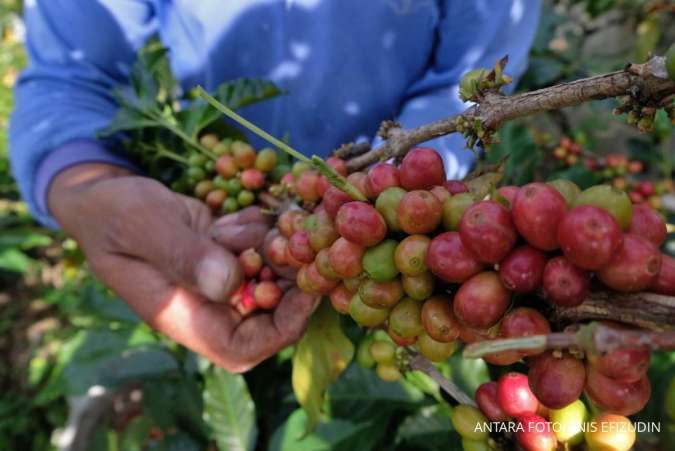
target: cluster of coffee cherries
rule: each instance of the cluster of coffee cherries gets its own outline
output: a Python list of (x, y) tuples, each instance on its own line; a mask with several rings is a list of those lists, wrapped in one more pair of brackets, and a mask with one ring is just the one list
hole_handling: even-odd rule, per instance
[[(521, 373), (509, 372), (500, 377), (497, 382), (491, 381), (480, 385), (474, 396), (479, 408), (468, 405), (460, 405), (453, 408), (451, 419), (454, 427), (461, 436), (464, 450), (488, 450), (492, 448), (491, 431), (512, 432), (521, 449), (528, 451), (555, 451), (561, 443), (565, 449), (585, 442), (589, 450), (625, 451), (631, 450), (636, 438), (635, 428), (626, 416), (611, 412), (603, 412), (591, 417), (584, 403), (577, 399), (563, 406), (553, 408), (542, 404), (536, 395), (532, 377)], [(557, 388), (564, 390), (565, 375), (561, 373), (561, 381)]]
[(187, 182), (188, 188), (194, 196), (204, 201), (214, 212), (223, 213), (232, 213), (255, 203), (257, 199), (257, 193), (264, 189), (267, 184), (280, 180), (282, 176), (291, 169), (285, 165), (278, 165), (278, 155), (273, 149), (265, 148), (257, 152), (251, 145), (243, 141), (227, 139), (220, 139), (217, 135), (209, 133), (204, 135), (200, 139), (200, 144), (214, 154), (216, 159), (211, 159), (200, 153), (195, 152), (188, 156), (188, 166), (185, 172), (185, 179), (181, 182)]
[(251, 248), (243, 251), (239, 256), (239, 261), (245, 277), (245, 281), (239, 288), (229, 299), (230, 305), (235, 308), (238, 312), (244, 316), (249, 315), (259, 309), (274, 309), (279, 303), (283, 295), (283, 289), (277, 285), (277, 277), (274, 271), (270, 267), (265, 265), (262, 257), (256, 250)]

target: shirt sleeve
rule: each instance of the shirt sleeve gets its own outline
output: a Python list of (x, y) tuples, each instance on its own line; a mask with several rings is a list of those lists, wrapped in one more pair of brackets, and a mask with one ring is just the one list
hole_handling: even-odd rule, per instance
[(22, 194), (36, 218), (48, 226), (56, 226), (47, 209), (46, 196), (51, 180), (57, 173), (70, 166), (86, 162), (105, 162), (125, 166), (131, 166), (123, 157), (114, 153), (102, 142), (95, 139), (97, 131), (109, 124), (118, 107), (111, 95), (112, 87), (126, 83), (137, 51), (150, 36), (158, 30), (151, 0), (34, 0), (25, 3), (24, 15), (27, 29), (26, 46), (30, 62), (28, 67), (21, 75), (15, 88), (15, 108), (10, 121), (9, 135), (10, 161)]
[[(459, 97), (459, 83), (463, 74), (475, 68), (492, 68), (498, 59), (508, 54), (509, 62), (505, 72), (515, 78), (506, 91), (511, 90), (526, 69), (529, 50), (535, 35), (540, 13), (540, 0), (497, 0), (465, 1), (449, 0), (443, 2), (438, 32), (437, 47), (427, 72), (411, 86), (407, 100), (403, 103), (398, 120), (406, 128), (416, 127), (463, 111), (469, 104), (462, 102)], [(451, 179), (463, 177), (471, 168), (475, 159), (473, 153), (466, 148), (463, 136), (454, 133), (425, 143), (435, 148), (443, 155), (447, 176)]]

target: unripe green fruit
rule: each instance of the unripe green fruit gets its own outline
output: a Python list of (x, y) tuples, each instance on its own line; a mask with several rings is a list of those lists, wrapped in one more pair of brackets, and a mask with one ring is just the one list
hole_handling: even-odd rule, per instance
[(632, 204), (629, 197), (624, 191), (616, 189), (608, 185), (595, 185), (581, 192), (576, 198), (574, 202), (574, 206), (585, 205), (591, 205), (605, 210), (614, 218), (623, 230), (627, 229), (630, 224), (632, 216)]
[(492, 451), (487, 440), (473, 440), (462, 437), (462, 447), (463, 451)]
[(263, 149), (257, 154), (254, 166), (257, 169), (263, 172), (270, 172), (276, 166), (278, 158), (276, 152), (272, 149), (267, 148)]
[(666, 63), (666, 68), (668, 75), (672, 81), (675, 81), (675, 43), (672, 43), (665, 55)]
[(400, 372), (396, 366), (392, 365), (382, 364), (378, 364), (376, 368), (376, 374), (383, 380), (389, 382), (394, 382), (400, 380), (402, 376)]
[(240, 180), (236, 178), (232, 178), (234, 179), (227, 180), (225, 186), (225, 190), (227, 191), (229, 195), (233, 197), (237, 196), (242, 189), (242, 186)]
[(231, 197), (228, 197), (223, 203), (223, 211), (226, 213), (233, 213), (237, 211), (238, 211), (239, 207), (237, 200)]
[(417, 344), (421, 354), (432, 362), (440, 362), (445, 360), (451, 356), (457, 347), (457, 343), (455, 341), (447, 343), (436, 341), (423, 331), (418, 337)]
[(393, 364), (395, 361), (395, 346), (390, 342), (380, 340), (376, 340), (371, 343), (369, 348), (371, 356), (377, 363), (382, 364)]
[(288, 165), (284, 164), (280, 164), (276, 166), (275, 166), (270, 173), (270, 178), (273, 182), (277, 183), (281, 181), (282, 177), (288, 173), (291, 172), (291, 167)]
[(310, 169), (310, 165), (307, 163), (302, 161), (298, 161), (293, 164), (292, 168), (292, 172), (293, 176), (297, 179), (303, 172), (309, 169)]
[(377, 282), (382, 282), (391, 280), (399, 274), (395, 264), (394, 259), (395, 250), (398, 244), (395, 240), (388, 239), (383, 241), (365, 251), (362, 261), (363, 268), (369, 278)]
[(194, 153), (188, 157), (188, 162), (189, 166), (202, 166), (206, 161), (206, 157), (200, 154)]
[(418, 336), (424, 330), (421, 319), (421, 303), (409, 298), (403, 298), (392, 310), (389, 316), (389, 327), (398, 335), (405, 338), (410, 338)]
[(402, 231), (398, 222), (398, 213), (397, 215), (398, 206), (406, 191), (399, 187), (389, 187), (380, 193), (375, 202), (375, 207), (377, 210), (383, 217), (387, 225), (388, 230), (395, 232)]
[(486, 441), (489, 436), (489, 430), (488, 428), (489, 422), (485, 416), (475, 407), (468, 405), (458, 405), (453, 408), (451, 415), (451, 422), (458, 433), (464, 438), (477, 441)]
[(352, 298), (349, 307), (349, 315), (360, 325), (368, 327), (373, 327), (384, 323), (389, 315), (389, 309), (376, 309), (368, 306), (363, 302), (358, 294), (355, 294)]
[(187, 170), (187, 175), (190, 180), (195, 182), (199, 182), (200, 181), (206, 177), (206, 174), (203, 168), (196, 166), (190, 166)]
[(554, 424), (554, 432), (558, 441), (572, 445), (576, 445), (582, 442), (584, 437), (584, 433), (583, 428), (584, 424), (587, 420), (588, 412), (584, 404), (581, 400), (577, 400), (560, 409), (551, 409), (549, 414), (551, 423)]
[(252, 192), (247, 190), (243, 190), (238, 194), (237, 199), (238, 202), (241, 207), (245, 207), (249, 206), (253, 204), (255, 200), (255, 194)]
[(213, 149), (211, 149), (214, 154), (218, 156), (229, 154), (231, 153), (230, 148), (230, 147), (232, 140), (228, 138), (226, 138), (221, 141), (214, 146)]
[(571, 208), (576, 198), (581, 192), (580, 188), (573, 182), (569, 180), (565, 179), (557, 179), (546, 183), (555, 188), (565, 199), (568, 208)]
[(418, 276), (410, 276), (402, 275), (402, 286), (406, 295), (415, 300), (420, 301), (426, 300), (428, 298), (432, 295), (435, 283), (435, 280), (433, 276), (430, 272), (426, 272)]
[(356, 360), (357, 364), (363, 368), (367, 369), (373, 367), (376, 363), (370, 351), (370, 346), (373, 342), (372, 336), (368, 336), (360, 342), (357, 348), (356, 355)]
[(227, 187), (228, 185), (227, 180), (225, 180), (222, 176), (218, 175), (213, 178), (213, 183), (215, 188), (221, 189), (227, 191)]
[(458, 231), (460, 220), (465, 210), (476, 201), (471, 193), (460, 193), (455, 195), (454, 195), (444, 201), (443, 206), (443, 217), (442, 215), (443, 228), (447, 231)]

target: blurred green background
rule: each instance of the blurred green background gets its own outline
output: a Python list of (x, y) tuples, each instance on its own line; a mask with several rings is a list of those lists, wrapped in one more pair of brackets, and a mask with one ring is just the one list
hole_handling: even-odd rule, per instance
[[(425, 378), (413, 375), (398, 383), (382, 383), (372, 373), (352, 365), (330, 390), (329, 421), (302, 439), (303, 414), (294, 400), (290, 384), (290, 348), (243, 377), (220, 371), (150, 330), (119, 300), (92, 279), (75, 244), (57, 232), (45, 230), (31, 219), (18, 195), (7, 161), (7, 124), (12, 105), (12, 86), (25, 62), (20, 0), (0, 0), (0, 450), (92, 449), (119, 450), (285, 449), (290, 450), (350, 449), (462, 449), (448, 419), (448, 406), (439, 400), (438, 387)], [(642, 135), (611, 112), (615, 101), (603, 101), (507, 124), (500, 133), (501, 141), (486, 158), (495, 161), (508, 154), (507, 182), (521, 184), (536, 179), (567, 177), (584, 186), (604, 181), (627, 190), (631, 195), (660, 209), (673, 224), (673, 171), (675, 163), (675, 129), (666, 116), (658, 114), (653, 132)], [(675, 38), (675, 2), (662, 0), (549, 0), (546, 5), (526, 76), (521, 80), (518, 90), (528, 90), (622, 68), (627, 61), (644, 61), (650, 52), (662, 52)], [(666, 414), (666, 388), (675, 374), (675, 353), (655, 353), (650, 373), (654, 392), (649, 406), (635, 418), (661, 422), (661, 433), (641, 433), (637, 449), (671, 450), (675, 441), (673, 419)], [(440, 368), (469, 392), (496, 372), (481, 361), (464, 361), (456, 356)], [(72, 444), (73, 424), (88, 441)], [(77, 414), (92, 421), (88, 430)], [(671, 227), (670, 247), (664, 251), (674, 253)], [(350, 339), (359, 335), (347, 325)]]

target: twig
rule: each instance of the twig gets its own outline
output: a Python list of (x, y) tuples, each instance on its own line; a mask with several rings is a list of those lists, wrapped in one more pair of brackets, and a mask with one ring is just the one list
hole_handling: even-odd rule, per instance
[(451, 381), (445, 378), (431, 362), (420, 354), (413, 351), (407, 350), (411, 358), (409, 365), (411, 369), (423, 372), (433, 379), (447, 394), (461, 404), (467, 404), (475, 407), (476, 403), (455, 384)]
[(650, 105), (658, 105), (667, 97), (675, 93), (675, 82), (667, 78), (664, 57), (655, 57), (643, 64), (629, 64), (625, 70), (578, 80), (512, 96), (504, 96), (496, 92), (487, 92), (479, 100), (477, 104), (469, 108), (459, 115), (446, 118), (417, 128), (405, 130), (399, 127), (388, 127), (383, 137), (387, 140), (380, 146), (349, 160), (347, 164), (349, 171), (357, 171), (380, 160), (404, 155), (413, 145), (457, 131), (458, 120), (470, 124), (480, 123), (485, 130), (495, 130), (504, 122), (545, 111), (575, 106), (590, 101), (625, 96), (630, 96)]

